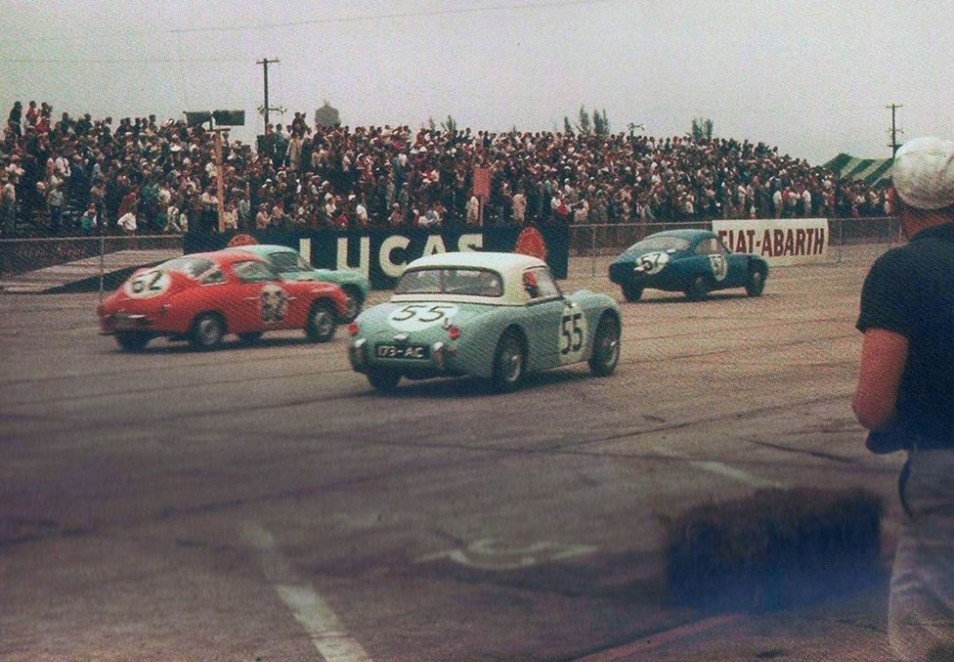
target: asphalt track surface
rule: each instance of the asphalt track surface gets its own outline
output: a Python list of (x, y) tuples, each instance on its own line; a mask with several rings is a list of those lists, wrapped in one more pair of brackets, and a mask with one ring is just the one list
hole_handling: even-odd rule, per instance
[[(854, 325), (862, 279), (879, 247), (848, 250), (837, 263), (774, 269), (760, 299), (732, 291), (699, 303), (652, 290), (639, 303), (623, 303), (622, 357), (614, 376), (594, 379), (584, 364), (531, 377), (519, 393), (499, 396), (474, 379), (404, 382), (395, 394), (380, 395), (348, 367), (344, 328), (330, 345), (309, 345), (298, 332), (267, 336), (257, 348), (230, 341), (222, 351), (195, 354), (184, 345), (155, 340), (142, 354), (127, 354), (96, 331), (95, 295), (0, 295), (0, 660), (516, 660), (757, 658), (818, 659), (827, 644), (807, 637), (760, 642), (744, 615), (706, 615), (669, 602), (664, 572), (665, 523), (696, 504), (747, 496), (764, 487), (866, 487), (884, 495), (889, 508), (884, 533), (889, 542), (897, 520), (894, 486), (901, 458), (869, 456), (850, 408), (861, 339)], [(831, 619), (856, 622), (855, 659), (879, 659), (884, 649), (883, 587), (874, 587), (873, 607), (859, 610), (852, 596), (825, 606)], [(564, 291), (586, 287), (620, 296), (605, 277), (606, 260), (573, 259)], [(799, 614), (780, 614), (779, 622), (798, 623)]]

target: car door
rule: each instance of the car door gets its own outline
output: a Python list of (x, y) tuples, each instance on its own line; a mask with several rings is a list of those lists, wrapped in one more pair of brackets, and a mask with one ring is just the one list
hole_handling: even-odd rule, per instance
[(581, 360), (584, 353), (587, 335), (586, 318), (582, 310), (564, 298), (550, 272), (546, 267), (533, 267), (524, 271), (523, 278), (527, 300), (525, 324), (528, 332), (529, 363), (532, 370), (544, 369)]
[(714, 289), (723, 289), (738, 286), (741, 282), (737, 261), (730, 259), (731, 255), (718, 237), (712, 236), (701, 240), (697, 245), (695, 251), (695, 255), (705, 259), (714, 285)]
[(277, 273), (266, 263), (256, 260), (234, 262), (233, 269), (237, 278), (236, 316), (234, 320), (229, 320), (229, 329), (236, 333), (254, 332), (283, 329), (292, 327), (294, 318), (303, 316), (296, 310), (303, 305), (302, 297), (295, 297), (293, 292), (283, 282)]

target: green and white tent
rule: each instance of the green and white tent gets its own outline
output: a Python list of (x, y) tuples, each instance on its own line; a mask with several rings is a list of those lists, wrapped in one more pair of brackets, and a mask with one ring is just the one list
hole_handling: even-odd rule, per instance
[(870, 186), (890, 183), (891, 169), (893, 162), (893, 158), (881, 159), (861, 159), (843, 153), (838, 155), (825, 164), (824, 167), (835, 171), (841, 179), (846, 179), (856, 181), (863, 181)]

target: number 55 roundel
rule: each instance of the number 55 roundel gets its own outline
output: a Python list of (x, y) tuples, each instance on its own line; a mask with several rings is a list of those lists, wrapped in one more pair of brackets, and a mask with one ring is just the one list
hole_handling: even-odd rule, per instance
[(585, 347), (587, 335), (587, 324), (586, 317), (582, 311), (576, 307), (570, 306), (565, 306), (561, 317), (559, 345), (560, 364), (566, 364), (580, 361)]
[(420, 331), (429, 327), (444, 323), (457, 315), (460, 309), (458, 305), (452, 304), (413, 303), (395, 310), (390, 316), (388, 321), (393, 328), (402, 331), (409, 332)]

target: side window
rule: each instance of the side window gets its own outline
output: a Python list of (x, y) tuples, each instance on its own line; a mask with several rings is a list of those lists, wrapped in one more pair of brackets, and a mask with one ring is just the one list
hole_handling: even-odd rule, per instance
[(705, 255), (722, 254), (726, 252), (724, 247), (718, 239), (718, 238), (713, 237), (704, 240), (699, 243), (695, 251), (697, 255)]
[(538, 282), (540, 289), (540, 296), (544, 298), (560, 297), (562, 294), (560, 290), (548, 269), (541, 268), (536, 270)]
[(553, 298), (561, 296), (561, 292), (548, 269), (544, 268), (532, 268), (524, 272), (523, 277), (524, 288), (531, 299), (544, 299)]
[(252, 261), (238, 262), (234, 265), (234, 269), (239, 278), (244, 282), (257, 282), (279, 280), (278, 275), (266, 264), (262, 262)]
[(225, 277), (221, 270), (215, 269), (202, 278), (202, 285), (209, 285), (220, 284), (225, 282)]

